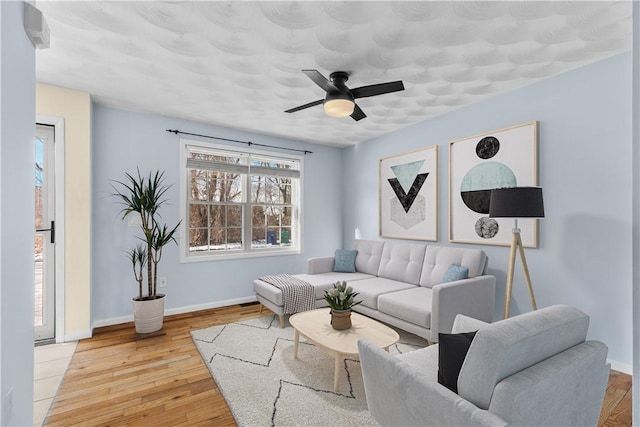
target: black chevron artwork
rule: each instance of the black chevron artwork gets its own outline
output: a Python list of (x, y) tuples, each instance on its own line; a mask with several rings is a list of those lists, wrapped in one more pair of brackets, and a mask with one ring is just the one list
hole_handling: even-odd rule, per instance
[(425, 181), (429, 174), (428, 172), (426, 173), (418, 174), (415, 178), (411, 187), (406, 194), (402, 186), (397, 178), (393, 178), (387, 179), (403, 207), (406, 213), (408, 213)]

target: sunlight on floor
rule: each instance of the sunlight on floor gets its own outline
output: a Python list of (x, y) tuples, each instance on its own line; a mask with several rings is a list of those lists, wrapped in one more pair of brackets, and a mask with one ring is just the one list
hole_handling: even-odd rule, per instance
[(33, 426), (42, 426), (57, 392), (69, 364), (77, 346), (77, 342), (70, 342), (66, 343), (53, 344), (35, 347), (34, 356), (34, 411)]

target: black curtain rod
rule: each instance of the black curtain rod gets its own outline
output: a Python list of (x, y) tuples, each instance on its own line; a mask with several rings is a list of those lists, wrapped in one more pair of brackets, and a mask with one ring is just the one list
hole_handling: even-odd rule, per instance
[(178, 134), (188, 135), (207, 138), (220, 140), (225, 141), (245, 144), (249, 146), (249, 147), (254, 146), (266, 147), (271, 148), (290, 151), (299, 152), (303, 153), (304, 155), (309, 154), (313, 154), (313, 152), (308, 150), (295, 149), (291, 148), (281, 147), (270, 145), (237, 140), (218, 137), (205, 135), (186, 132), (180, 131), (176, 129), (167, 129), (166, 131), (171, 133)]

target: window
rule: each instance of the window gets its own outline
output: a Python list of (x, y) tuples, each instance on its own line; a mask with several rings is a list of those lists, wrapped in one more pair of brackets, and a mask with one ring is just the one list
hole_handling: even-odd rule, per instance
[(181, 257), (184, 261), (270, 255), (285, 253), (299, 253), (301, 246), (301, 158), (297, 156), (279, 155), (251, 150), (236, 150), (226, 147), (183, 140), (181, 162), (184, 167), (182, 174), (181, 197), (184, 208), (182, 217), (184, 226), (181, 237)]

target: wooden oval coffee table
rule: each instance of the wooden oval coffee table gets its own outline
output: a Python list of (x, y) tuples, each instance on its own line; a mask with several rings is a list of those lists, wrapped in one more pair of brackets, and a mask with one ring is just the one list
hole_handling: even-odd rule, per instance
[(343, 360), (348, 357), (357, 359), (359, 357), (357, 343), (360, 338), (365, 338), (372, 343), (388, 351), (388, 347), (400, 340), (397, 332), (382, 323), (357, 313), (351, 312), (352, 328), (345, 330), (334, 330), (330, 323), (331, 317), (329, 307), (297, 313), (290, 317), (289, 322), (295, 329), (294, 352), (294, 358), (298, 359), (299, 336), (303, 336), (327, 353), (335, 358), (334, 379), (334, 391), (338, 390), (338, 380)]

